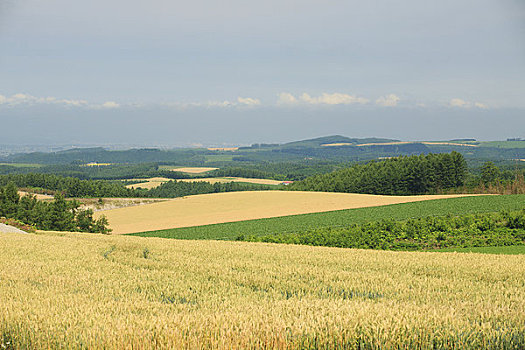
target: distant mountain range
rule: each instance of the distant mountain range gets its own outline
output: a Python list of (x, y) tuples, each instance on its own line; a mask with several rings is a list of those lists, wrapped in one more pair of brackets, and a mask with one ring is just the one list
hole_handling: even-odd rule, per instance
[(166, 150), (154, 148), (136, 148), (125, 150), (109, 150), (102, 147), (76, 148), (53, 152), (42, 152), (20, 153), (4, 156), (0, 160), (7, 163), (68, 164), (74, 164), (78, 165), (92, 162), (105, 163), (154, 163), (217, 164), (221, 163), (237, 164), (265, 162), (280, 162), (309, 160), (350, 161), (361, 161), (395, 156), (446, 152), (457, 151), (472, 159), (487, 159), (502, 160), (525, 159), (525, 141), (516, 140), (510, 141), (501, 141), (479, 142), (473, 139), (458, 139), (447, 141), (402, 141), (394, 139), (378, 138), (354, 138), (338, 135), (317, 138), (297, 141), (281, 144), (257, 144), (247, 147), (220, 149), (196, 148), (185, 148)]

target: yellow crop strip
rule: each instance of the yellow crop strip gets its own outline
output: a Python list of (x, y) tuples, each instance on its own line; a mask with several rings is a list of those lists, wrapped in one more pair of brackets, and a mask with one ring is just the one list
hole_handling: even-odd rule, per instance
[(0, 346), (12, 344), (16, 348), (276, 348), (357, 348), (361, 345), (367, 348), (499, 348), (524, 346), (525, 328), (525, 256), (508, 256), (479, 254), (394, 252), (212, 241), (183, 241), (149, 238), (57, 233), (44, 235), (5, 234), (0, 237)]

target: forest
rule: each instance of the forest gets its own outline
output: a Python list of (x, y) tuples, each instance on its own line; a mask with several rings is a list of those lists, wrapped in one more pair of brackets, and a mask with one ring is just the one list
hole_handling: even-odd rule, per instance
[(467, 164), (463, 156), (456, 151), (449, 154), (431, 154), (415, 156), (404, 156), (392, 158), (381, 161), (374, 161), (364, 164), (355, 164), (348, 168), (326, 174), (316, 175), (294, 183), (288, 188), (292, 190), (359, 193), (391, 195), (406, 195), (436, 193), (442, 190), (459, 187), (464, 185), (467, 173)]

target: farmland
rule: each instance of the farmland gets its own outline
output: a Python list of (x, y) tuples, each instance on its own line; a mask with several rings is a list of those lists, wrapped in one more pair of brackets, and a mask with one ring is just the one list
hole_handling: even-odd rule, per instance
[(486, 147), (505, 148), (525, 148), (525, 140), (520, 140), (522, 141), (489, 141), (481, 142), (480, 144)]
[[(11, 225), (33, 224), (37, 234), (0, 233), (0, 349), (21, 348), (317, 348), (494, 348), (525, 348), (524, 289), (525, 195), (433, 195), (447, 193), (507, 193), (524, 193), (521, 162), (485, 164), (483, 156), (499, 155), (507, 159), (524, 158), (515, 148), (460, 147), (439, 142), (411, 143), (395, 140), (329, 137), (278, 145), (258, 144), (233, 150), (143, 150), (109, 151), (98, 149), (19, 156), (20, 164), (31, 164), (40, 158), (41, 167), (0, 165), (0, 181), (7, 190), (0, 193), (0, 209)], [(459, 153), (427, 155), (431, 148), (446, 152), (458, 147), (482, 155), (472, 169)], [(17, 190), (58, 195), (56, 200), (39, 201), (15, 196)], [(379, 157), (390, 160), (366, 164), (367, 160)], [(96, 234), (109, 232), (103, 214), (116, 235)], [(55, 232), (42, 230), (76, 230), (90, 233)], [(81, 166), (89, 162), (112, 165), (91, 167)], [(294, 181), (290, 186), (275, 186), (286, 180)], [(65, 202), (60, 194), (80, 202)]]
[(162, 177), (152, 177), (154, 178), (140, 179), (132, 179), (129, 181), (143, 181), (138, 183), (127, 185), (126, 186), (126, 187), (131, 189), (138, 188), (148, 189), (155, 188), (166, 182), (167, 182), (173, 179), (171, 179)]
[(43, 235), (4, 234), (0, 239), (0, 275), (2, 279), (0, 286), (0, 344), (19, 348), (245, 348), (255, 345), (262, 348), (366, 348), (372, 344), (380, 348), (447, 348), (480, 349), (523, 348), (525, 344), (525, 290), (523, 286), (525, 255), (392, 252), (210, 241), (183, 241), (121, 236), (107, 236), (87, 234), (50, 233)]
[[(220, 183), (237, 182), (258, 184), (271, 185), (278, 185), (282, 183), (282, 181), (273, 180), (269, 179), (245, 178), (239, 177), (216, 177), (212, 178), (201, 178), (179, 179), (175, 181), (192, 182), (208, 182), (212, 184), (216, 183)], [(155, 188), (166, 182), (173, 180), (168, 178), (158, 177), (143, 179), (131, 179), (131, 181), (143, 181), (141, 182), (127, 185), (126, 187), (131, 189), (135, 188), (139, 188), (148, 189)]]
[(29, 163), (6, 163), (0, 162), (0, 166), (6, 166), (18, 168), (38, 168), (43, 166), (41, 164)]
[(133, 234), (138, 236), (184, 239), (212, 239), (227, 240), (235, 239), (240, 235), (262, 235), (276, 233), (295, 232), (330, 227), (339, 227), (355, 223), (359, 224), (384, 219), (406, 220), (404, 219), (452, 214), (457, 215), (476, 213), (494, 212), (504, 210), (518, 210), (523, 208), (525, 204), (525, 195), (504, 195), (500, 196), (479, 196), (434, 200), (372, 207), (288, 216), (270, 218), (191, 227), (186, 227)]
[(205, 178), (183, 179), (179, 181), (190, 182), (200, 181), (214, 183), (221, 182), (219, 183), (235, 182), (239, 182), (259, 184), (272, 185), (278, 185), (282, 183), (282, 181), (267, 179), (250, 178), (234, 177), (217, 177), (213, 178)]
[(108, 219), (114, 233), (129, 233), (219, 223), (299, 214), (384, 205), (442, 198), (451, 198), (456, 196), (385, 196), (354, 194), (288, 191), (250, 191), (248, 192), (238, 192), (220, 193), (183, 197), (168, 201), (136, 207), (131, 207), (105, 211), (103, 213)]
[(204, 173), (218, 169), (219, 168), (209, 167), (176, 167), (166, 166), (162, 166), (159, 168), (166, 170), (168, 170), (180, 172), (191, 174), (200, 174)]

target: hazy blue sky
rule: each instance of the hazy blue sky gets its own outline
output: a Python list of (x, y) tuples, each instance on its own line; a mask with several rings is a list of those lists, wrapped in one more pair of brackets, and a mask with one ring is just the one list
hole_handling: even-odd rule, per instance
[(152, 145), (226, 144), (287, 141), (293, 139), (334, 134), (353, 136), (377, 136), (407, 139), (443, 139), (459, 137), (494, 139), (525, 135), (525, 3), (521, 0), (420, 0), (390, 1), (290, 0), (243, 1), (93, 0), (84, 2), (65, 0), (0, 0), (0, 126), (27, 130), (27, 139), (21, 141), (16, 134), (3, 134), (0, 143), (140, 143)]

